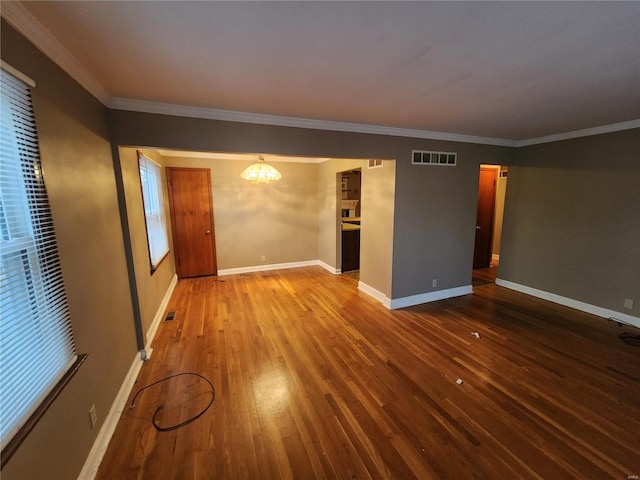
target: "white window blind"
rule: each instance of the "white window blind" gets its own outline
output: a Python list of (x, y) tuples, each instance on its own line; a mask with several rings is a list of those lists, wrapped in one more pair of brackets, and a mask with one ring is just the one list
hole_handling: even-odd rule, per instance
[(138, 152), (138, 160), (145, 216), (146, 228), (150, 259), (151, 271), (153, 272), (169, 250), (167, 231), (164, 210), (161, 169), (160, 165)]
[(29, 86), (1, 69), (0, 147), (0, 441), (4, 448), (30, 418), (75, 362), (76, 355), (54, 228), (40, 163), (38, 140)]

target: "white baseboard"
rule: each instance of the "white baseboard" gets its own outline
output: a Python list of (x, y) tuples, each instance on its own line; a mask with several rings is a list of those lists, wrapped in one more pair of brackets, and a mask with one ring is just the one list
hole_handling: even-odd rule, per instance
[(317, 264), (334, 275), (341, 274), (341, 269), (335, 268), (328, 264), (318, 259)]
[(572, 308), (604, 318), (613, 318), (618, 321), (640, 328), (640, 318), (620, 312), (614, 311), (562, 296), (523, 285), (497, 278), (495, 283), (500, 286), (521, 292), (533, 296)]
[(122, 384), (107, 416), (98, 434), (90, 452), (78, 477), (78, 480), (94, 480), (100, 465), (126, 404), (126, 402), (136, 380), (143, 363), (138, 354), (136, 354), (132, 364)]
[(93, 480), (97, 472), (126, 404), (129, 395), (144, 361), (150, 358), (152, 350), (150, 346), (162, 319), (166, 308), (177, 283), (177, 275), (174, 275), (156, 313), (153, 321), (147, 332), (147, 340), (145, 348), (137, 354), (114, 400), (89, 454), (79, 475), (77, 480)]
[(264, 271), (284, 269), (319, 265), (319, 260), (312, 260), (310, 261), (306, 261), (286, 263), (274, 264), (260, 265), (245, 267), (226, 269), (218, 270), (218, 276), (221, 276), (237, 274), (259, 272)]
[(381, 302), (385, 307), (390, 308), (391, 300), (385, 295), (381, 292), (374, 288), (360, 281), (358, 283), (358, 289), (362, 291), (377, 300)]
[(174, 275), (164, 296), (159, 306), (152, 322), (146, 334), (146, 343), (144, 351), (141, 354), (143, 360), (148, 360), (151, 356), (152, 349), (151, 344), (159, 326), (164, 317), (165, 310), (172, 295), (178, 280), (177, 275)]
[(390, 310), (407, 307), (430, 302), (471, 294), (473, 290), (471, 285), (424, 293), (390, 300)]

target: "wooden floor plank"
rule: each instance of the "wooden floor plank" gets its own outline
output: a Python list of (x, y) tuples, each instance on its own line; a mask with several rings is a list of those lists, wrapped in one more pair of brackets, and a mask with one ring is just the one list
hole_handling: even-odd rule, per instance
[(625, 329), (609, 321), (490, 284), (493, 270), (482, 271), (473, 294), (391, 312), (358, 289), (354, 279), (329, 274), (318, 266), (270, 272), (180, 280), (166, 310), (176, 310), (175, 321), (161, 323), (153, 342), (154, 354), (143, 366), (128, 401), (143, 387), (173, 374), (192, 372), (208, 377), (215, 386), (215, 402), (195, 421), (170, 432), (157, 431), (150, 421), (159, 404), (164, 405), (157, 418), (162, 425), (179, 423), (199, 412), (210, 397), (207, 384), (195, 377), (180, 376), (139, 393), (135, 407), (124, 410), (96, 479), (247, 479), (367, 478), (474, 479), (627, 478), (640, 472), (640, 351), (617, 338)]

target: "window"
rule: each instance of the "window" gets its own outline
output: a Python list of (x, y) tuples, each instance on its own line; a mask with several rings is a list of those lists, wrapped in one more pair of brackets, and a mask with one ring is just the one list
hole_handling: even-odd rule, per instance
[(11, 69), (3, 64), (0, 80), (0, 337), (0, 442), (3, 446), (2, 457), (3, 465), (36, 422), (82, 360), (76, 355), (53, 223), (41, 168), (37, 135), (29, 86), (4, 69)]
[(155, 271), (163, 258), (167, 255), (169, 249), (162, 191), (162, 185), (161, 166), (156, 163), (138, 151), (138, 159), (145, 217), (146, 229), (150, 260), (151, 274)]

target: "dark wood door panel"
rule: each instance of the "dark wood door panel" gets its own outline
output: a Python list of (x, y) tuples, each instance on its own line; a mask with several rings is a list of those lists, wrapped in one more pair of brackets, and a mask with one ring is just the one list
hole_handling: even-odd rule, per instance
[(478, 199), (476, 229), (473, 268), (477, 268), (488, 267), (491, 262), (491, 253), (493, 234), (493, 229), (495, 202), (495, 193), (497, 177), (497, 169), (485, 167), (481, 167), (479, 181)]
[(173, 235), (177, 274), (179, 278), (212, 275), (217, 273), (212, 205), (210, 169), (182, 168), (168, 167), (167, 176)]

